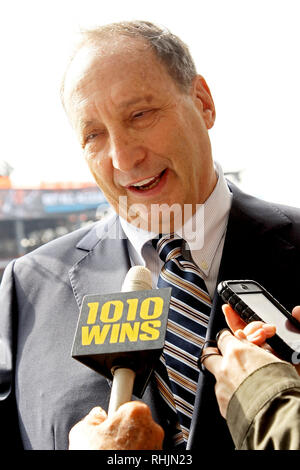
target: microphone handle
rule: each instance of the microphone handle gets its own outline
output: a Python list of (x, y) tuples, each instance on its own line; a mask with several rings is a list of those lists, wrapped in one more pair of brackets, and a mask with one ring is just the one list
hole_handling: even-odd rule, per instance
[(112, 387), (109, 405), (108, 412), (108, 418), (123, 404), (130, 401), (132, 397), (132, 393), (136, 373), (131, 369), (121, 367), (115, 369), (113, 374), (113, 378)]

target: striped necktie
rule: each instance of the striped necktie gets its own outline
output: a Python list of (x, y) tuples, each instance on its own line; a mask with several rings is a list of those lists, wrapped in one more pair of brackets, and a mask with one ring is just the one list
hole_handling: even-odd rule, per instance
[(200, 355), (201, 347), (204, 343), (211, 306), (211, 301), (204, 282), (200, 275), (200, 271), (194, 263), (185, 259), (182, 254), (182, 239), (171, 234), (158, 239), (154, 239), (152, 242), (164, 264), (159, 277), (157, 287), (171, 287), (172, 290), (164, 351), (156, 370), (156, 378), (161, 395), (171, 408), (177, 413), (181, 430), (174, 438), (176, 444), (187, 443), (193, 410), (199, 373), (197, 362)]

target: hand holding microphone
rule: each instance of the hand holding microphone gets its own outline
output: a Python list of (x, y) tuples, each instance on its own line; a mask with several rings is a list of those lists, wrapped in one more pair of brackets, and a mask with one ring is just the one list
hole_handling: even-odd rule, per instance
[(153, 421), (149, 407), (141, 402), (131, 400), (133, 394), (139, 398), (143, 395), (153, 369), (161, 354), (164, 345), (171, 289), (152, 289), (151, 273), (146, 267), (136, 266), (129, 270), (123, 284), (121, 293), (102, 295), (90, 295), (84, 297), (73, 345), (72, 356), (76, 359), (113, 381), (108, 413), (98, 407), (94, 408), (85, 418), (74, 426), (69, 435), (69, 449), (146, 450), (154, 450), (161, 449), (164, 436), (163, 429)]
[(109, 418), (103, 409), (98, 407), (92, 409), (86, 417), (72, 428), (69, 434), (69, 450), (161, 450), (164, 437), (164, 431), (152, 418), (149, 407), (141, 401), (132, 401), (121, 405)]

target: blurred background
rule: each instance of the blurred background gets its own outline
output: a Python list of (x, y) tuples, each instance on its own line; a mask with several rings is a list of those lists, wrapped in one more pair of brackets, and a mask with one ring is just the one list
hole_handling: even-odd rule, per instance
[(299, 0), (151, 0), (112, 0), (108, 1), (96, 0), (11, 0), (0, 5), (0, 43), (1, 53), (0, 98), (1, 102), (0, 193), (0, 279), (7, 263), (44, 243), (106, 215), (110, 210), (100, 190), (95, 186), (82, 157), (81, 150), (60, 103), (59, 88), (62, 75), (79, 29), (122, 20), (143, 19), (163, 25), (182, 38), (189, 46), (199, 72), (205, 77), (214, 98), (217, 112), (216, 124), (210, 132), (214, 157), (221, 164), (226, 175), (244, 190), (264, 199), (300, 207), (298, 184), (300, 164), (299, 114), (300, 106), (300, 75), (299, 56), (300, 34)]

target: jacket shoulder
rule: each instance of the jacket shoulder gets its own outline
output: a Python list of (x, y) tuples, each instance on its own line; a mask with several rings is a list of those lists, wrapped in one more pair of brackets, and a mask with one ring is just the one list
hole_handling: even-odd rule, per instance
[(15, 260), (14, 267), (15, 272), (20, 271), (26, 266), (30, 266), (41, 265), (50, 269), (58, 269), (61, 265), (61, 269), (65, 271), (65, 268), (71, 266), (76, 263), (98, 244), (108, 231), (110, 226), (116, 218), (116, 216), (104, 220), (93, 223), (86, 227), (81, 228), (62, 236), (43, 245), (29, 253)]
[(236, 221), (239, 227), (244, 225), (248, 227), (252, 228), (260, 234), (267, 233), (274, 233), (274, 230), (280, 236), (296, 246), (300, 247), (300, 208), (290, 206), (272, 202), (245, 193), (233, 183), (229, 182), (229, 186), (233, 194), (233, 199), (231, 213), (232, 221)]

